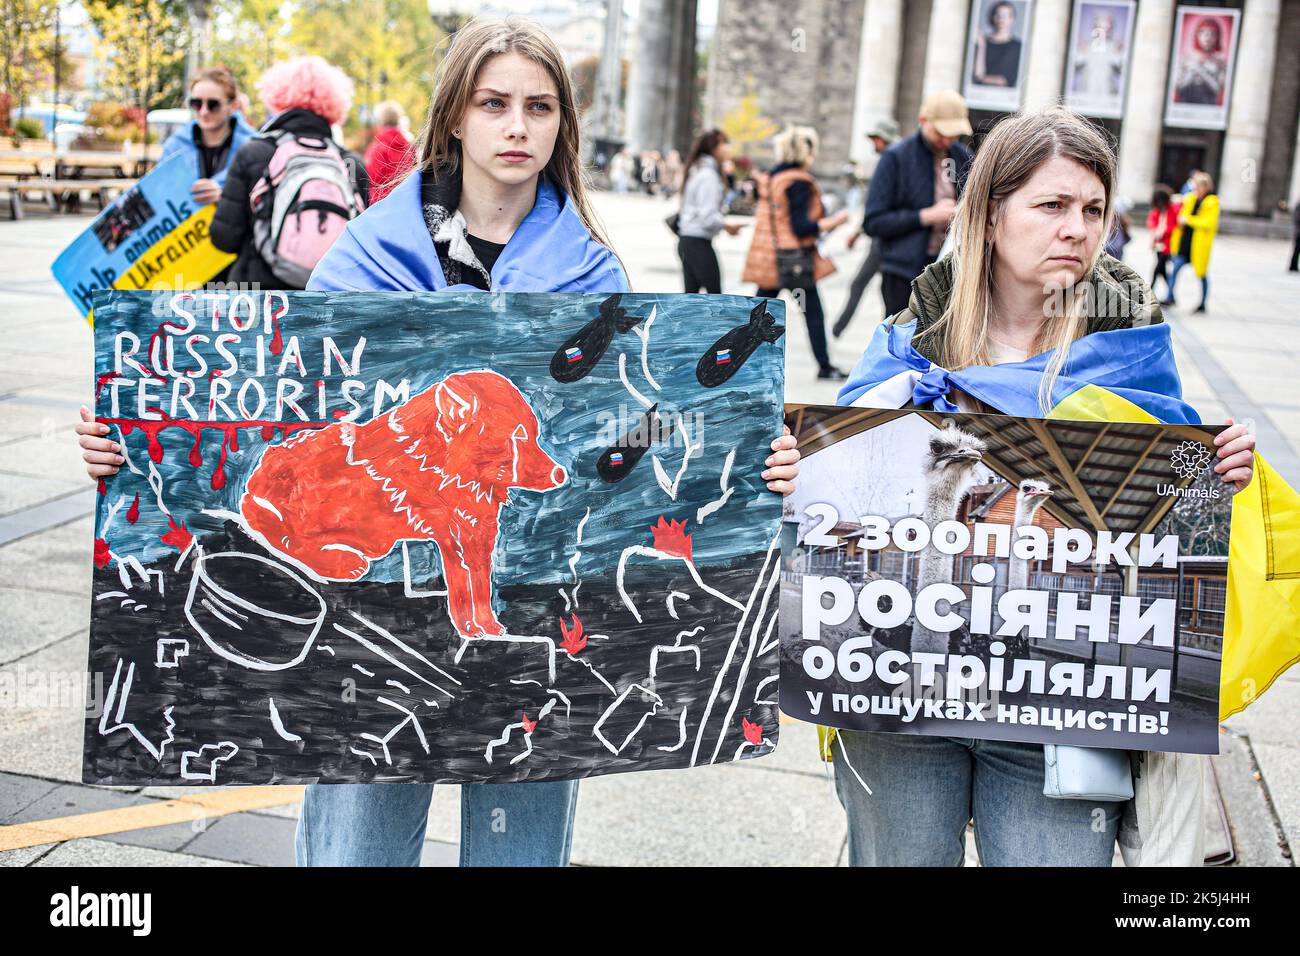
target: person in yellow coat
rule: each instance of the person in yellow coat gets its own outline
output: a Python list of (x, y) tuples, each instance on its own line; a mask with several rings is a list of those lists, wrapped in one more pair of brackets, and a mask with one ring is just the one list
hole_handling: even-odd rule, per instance
[(1168, 284), (1168, 296), (1162, 305), (1174, 306), (1174, 292), (1179, 274), (1183, 266), (1190, 262), (1201, 283), (1201, 301), (1195, 312), (1204, 314), (1207, 310), (1208, 288), (1208, 268), (1211, 248), (1217, 231), (1219, 216), (1219, 199), (1213, 192), (1214, 185), (1212, 177), (1203, 171), (1199, 171), (1192, 176), (1194, 191), (1184, 198), (1179, 216), (1179, 225), (1172, 234), (1170, 246), (1173, 252), (1173, 271)]

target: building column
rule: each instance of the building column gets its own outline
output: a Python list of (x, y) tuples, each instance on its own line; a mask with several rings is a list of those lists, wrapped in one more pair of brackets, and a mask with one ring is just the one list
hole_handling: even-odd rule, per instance
[(1289, 207), (1300, 201), (1300, 125), (1298, 125), (1289, 190), (1286, 198)]
[(1024, 110), (1036, 110), (1062, 101), (1064, 71), (1067, 54), (1071, 21), (1071, 0), (1038, 0), (1032, 11), (1032, 27), (1024, 87), (1023, 106)]
[(1248, 0), (1244, 7), (1229, 108), (1229, 115), (1217, 191), (1223, 211), (1253, 215), (1257, 213), (1258, 185), (1264, 151), (1281, 8), (1281, 0)]
[(1172, 37), (1174, 10), (1174, 0), (1143, 0), (1137, 7), (1118, 163), (1118, 195), (1134, 201), (1146, 201), (1155, 183), (1163, 131), (1163, 119)]
[(934, 0), (927, 39), (925, 64), (922, 88), (922, 99), (939, 90), (951, 89), (960, 91), (962, 87), (962, 74), (970, 12), (970, 0)]
[(869, 162), (874, 152), (865, 134), (883, 119), (898, 119), (893, 116), (897, 92), (899, 66), (902, 50), (903, 0), (866, 0), (858, 60), (850, 152), (851, 159), (858, 163)]
[(695, 48), (697, 0), (641, 0), (637, 17), (637, 50), (630, 69), (627, 117), (627, 145), (632, 154), (649, 149), (665, 152), (674, 148), (684, 151), (691, 146), (690, 118), (695, 89)]

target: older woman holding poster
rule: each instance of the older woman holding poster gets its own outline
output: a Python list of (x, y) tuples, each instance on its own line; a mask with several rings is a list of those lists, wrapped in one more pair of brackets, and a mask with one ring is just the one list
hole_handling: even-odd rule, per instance
[[(1116, 417), (1126, 413), (1171, 422), (1198, 421), (1195, 411), (1183, 403), (1168, 332), (1153, 294), (1135, 273), (1101, 251), (1114, 211), (1115, 154), (1090, 123), (1062, 108), (1009, 117), (990, 132), (972, 166), (954, 225), (955, 250), (915, 280), (909, 308), (881, 327), (839, 397), (841, 404), (889, 407), (916, 405), (943, 411), (997, 412), (1029, 417), (1086, 417), (1078, 404), (1086, 396)], [(855, 865), (961, 865), (967, 821), (974, 820), (977, 849), (986, 865), (1108, 865), (1113, 856), (1122, 803), (1095, 799), (1055, 799), (1044, 795), (1044, 749), (1038, 744), (844, 731), (835, 755), (838, 790), (849, 817), (850, 862)], [(1216, 473), (1236, 491), (1252, 478), (1254, 439), (1238, 424), (1218, 434)], [(868, 796), (849, 767), (870, 775), (874, 793)], [(1199, 826), (1199, 816), (1189, 807), (1182, 816)], [(1199, 788), (1190, 801), (1199, 809)]]

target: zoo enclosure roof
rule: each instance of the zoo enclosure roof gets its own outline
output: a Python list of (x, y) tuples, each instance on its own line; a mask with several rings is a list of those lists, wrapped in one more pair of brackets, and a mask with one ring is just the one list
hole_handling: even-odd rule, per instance
[[(1183, 425), (1162, 426), (1157, 432), (1149, 424), (1019, 419), (1001, 415), (973, 414), (961, 417), (963, 426), (987, 442), (984, 464), (1013, 484), (1032, 478), (1047, 481), (1056, 493), (1044, 506), (1067, 526), (1100, 531), (1150, 533), (1179, 498), (1157, 493), (1156, 484), (1187, 488), (1197, 477), (1179, 477), (1171, 463), (1171, 455), (1188, 439), (1212, 448), (1213, 430)], [(805, 456), (839, 441), (910, 413), (902, 410), (787, 405), (787, 420)], [(950, 415), (926, 411), (916, 412), (938, 428)]]

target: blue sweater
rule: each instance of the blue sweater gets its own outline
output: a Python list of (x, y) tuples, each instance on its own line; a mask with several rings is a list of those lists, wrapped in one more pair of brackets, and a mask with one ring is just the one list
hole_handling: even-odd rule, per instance
[[(191, 121), (190, 125), (175, 132), (164, 142), (160, 158), (160, 162), (176, 154), (185, 154), (191, 157), (196, 179), (202, 178), (199, 148), (196, 141), (198, 133), (196, 121)], [(232, 159), (241, 146), (249, 139), (256, 135), (256, 130), (246, 122), (241, 113), (236, 113), (234, 117), (235, 123), (230, 144), (220, 168), (212, 179), (223, 186)]]
[[(448, 286), (424, 217), (421, 200), (421, 177), (418, 171), (409, 176), (382, 199), (353, 220), (313, 272), (306, 288), (318, 291), (471, 291), (470, 285)], [(527, 292), (626, 292), (631, 290), (624, 270), (613, 252), (593, 239), (567, 197), (542, 176), (533, 208), (520, 224), (491, 269), (491, 290)]]

